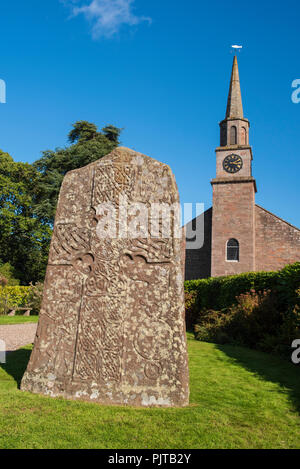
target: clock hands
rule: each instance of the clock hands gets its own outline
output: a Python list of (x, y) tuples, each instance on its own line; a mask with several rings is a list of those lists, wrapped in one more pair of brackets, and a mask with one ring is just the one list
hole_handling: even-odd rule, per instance
[(229, 173), (235, 173), (241, 170), (243, 166), (243, 162), (240, 156), (238, 155), (229, 155), (224, 159), (223, 164), (223, 168)]

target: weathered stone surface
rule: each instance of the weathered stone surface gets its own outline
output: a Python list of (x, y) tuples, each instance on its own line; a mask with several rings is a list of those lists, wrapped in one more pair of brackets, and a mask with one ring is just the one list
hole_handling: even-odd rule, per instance
[(67, 174), (61, 188), (45, 283), (43, 303), (33, 352), (20, 389), (53, 396), (87, 400), (108, 404), (123, 404), (145, 406), (183, 406), (188, 404), (189, 396), (188, 370), (184, 317), (183, 270), (182, 241), (171, 234), (168, 238), (146, 237), (136, 239), (124, 238), (108, 239), (100, 238), (97, 229), (99, 219), (97, 208), (101, 203), (110, 202), (119, 210), (119, 194), (127, 195), (128, 202), (141, 202), (150, 207), (151, 203), (173, 204), (180, 202), (174, 177), (169, 167), (150, 158), (125, 148), (118, 148), (102, 159), (85, 167)]

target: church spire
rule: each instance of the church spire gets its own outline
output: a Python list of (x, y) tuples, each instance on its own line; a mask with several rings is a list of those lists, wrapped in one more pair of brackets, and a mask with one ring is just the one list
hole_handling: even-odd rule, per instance
[(234, 57), (229, 92), (225, 119), (219, 124), (221, 132), (220, 137), (220, 147), (237, 146), (245, 146), (249, 145), (249, 129), (250, 125), (248, 119), (244, 118), (241, 93), (237, 58), (235, 55)]
[(239, 75), (238, 64), (236, 54), (234, 57), (231, 77), (230, 86), (227, 105), (226, 118), (238, 118), (243, 119), (243, 110), (241, 93)]

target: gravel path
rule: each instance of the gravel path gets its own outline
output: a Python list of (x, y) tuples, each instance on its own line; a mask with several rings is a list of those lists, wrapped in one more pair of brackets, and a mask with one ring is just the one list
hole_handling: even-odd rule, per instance
[(0, 326), (0, 339), (5, 341), (6, 345), (6, 351), (12, 351), (17, 349), (28, 344), (33, 343), (37, 327), (37, 324), (27, 323), (29, 324), (4, 325)]

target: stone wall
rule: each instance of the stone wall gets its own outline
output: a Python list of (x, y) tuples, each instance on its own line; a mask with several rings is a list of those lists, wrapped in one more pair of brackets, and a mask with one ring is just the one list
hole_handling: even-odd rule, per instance
[[(199, 216), (195, 221), (198, 223), (204, 223), (204, 243), (202, 248), (198, 249), (187, 249), (186, 252), (185, 275), (185, 280), (190, 280), (202, 278), (206, 278), (211, 276), (211, 243), (212, 221), (212, 207), (204, 212), (204, 214)], [(189, 226), (193, 224), (194, 220), (186, 226), (188, 232)]]
[(257, 205), (255, 207), (256, 229), (256, 271), (264, 270), (267, 271), (280, 269), (286, 265), (300, 260), (300, 230), (293, 226), (261, 207)]

